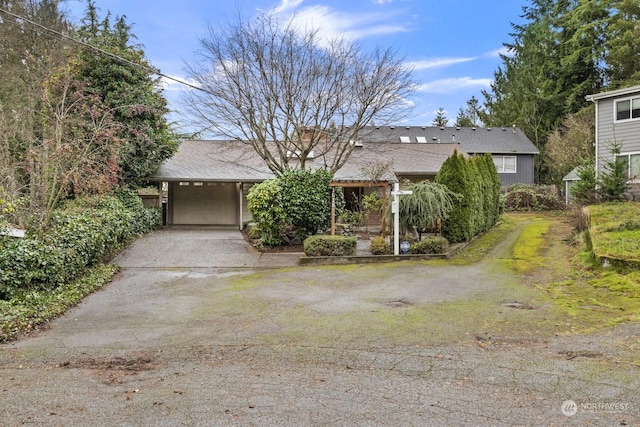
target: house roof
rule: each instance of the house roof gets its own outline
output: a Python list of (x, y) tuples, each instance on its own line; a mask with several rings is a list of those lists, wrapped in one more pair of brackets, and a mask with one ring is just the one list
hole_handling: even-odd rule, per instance
[[(218, 141), (188, 140), (181, 143), (176, 154), (162, 164), (158, 170), (149, 178), (153, 181), (183, 181), (256, 182), (273, 178), (274, 174), (268, 168), (265, 163), (253, 150), (250, 146), (239, 141)], [(371, 169), (380, 169), (382, 173), (377, 180), (395, 182), (398, 176), (428, 176), (437, 174), (443, 162), (456, 151), (465, 154), (457, 143), (424, 144), (401, 144), (382, 142), (378, 143), (365, 143), (355, 148), (347, 163), (335, 174), (334, 180), (346, 182), (371, 181)], [(307, 163), (312, 168), (321, 168), (324, 164), (323, 158), (316, 158)], [(389, 164), (388, 168), (380, 167)]]
[(603, 92), (595, 94), (588, 95), (585, 97), (587, 101), (592, 101), (622, 96), (629, 95), (635, 93), (640, 93), (640, 86), (630, 86), (632, 87), (623, 88), (615, 90)]
[(581, 179), (578, 174), (579, 168), (580, 167), (575, 167), (575, 168), (571, 170), (568, 174), (563, 177), (563, 181), (580, 181)]
[(365, 142), (385, 142), (402, 144), (411, 143), (433, 145), (439, 143), (458, 143), (463, 151), (469, 154), (482, 153), (507, 154), (539, 154), (539, 151), (524, 133), (518, 128), (448, 127), (418, 126), (394, 126), (374, 127), (365, 127), (361, 133), (361, 140)]

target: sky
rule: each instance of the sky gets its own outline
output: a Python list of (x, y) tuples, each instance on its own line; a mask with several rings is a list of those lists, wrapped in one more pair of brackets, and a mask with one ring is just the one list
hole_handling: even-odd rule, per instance
[[(482, 89), (489, 89), (494, 73), (502, 62), (498, 54), (506, 52), (502, 44), (511, 41), (512, 23), (521, 23), (522, 7), (529, 5), (529, 0), (94, 0), (102, 19), (108, 11), (113, 16), (125, 16), (151, 64), (167, 75), (186, 80), (186, 65), (192, 61), (200, 47), (200, 40), (208, 35), (208, 27), (217, 28), (236, 21), (239, 14), (247, 19), (270, 10), (286, 18), (294, 15), (306, 25), (311, 24), (329, 37), (337, 35), (348, 37), (362, 45), (366, 51), (378, 47), (394, 49), (414, 71), (414, 78), (419, 86), (409, 102), (413, 107), (412, 113), (402, 125), (431, 125), (438, 109), (443, 108), (451, 126), (460, 110), (473, 95), (483, 103)], [(172, 110), (171, 121), (180, 123), (181, 99), (180, 91), (189, 89), (176, 83), (166, 84), (165, 95)], [(86, 2), (78, 0), (67, 0), (65, 6), (73, 19), (78, 22), (84, 14)]]

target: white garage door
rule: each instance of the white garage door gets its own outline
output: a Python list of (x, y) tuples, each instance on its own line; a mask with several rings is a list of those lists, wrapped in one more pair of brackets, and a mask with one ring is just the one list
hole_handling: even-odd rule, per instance
[(235, 183), (180, 182), (175, 184), (174, 188), (173, 213), (173, 224), (186, 225), (237, 225), (237, 196)]

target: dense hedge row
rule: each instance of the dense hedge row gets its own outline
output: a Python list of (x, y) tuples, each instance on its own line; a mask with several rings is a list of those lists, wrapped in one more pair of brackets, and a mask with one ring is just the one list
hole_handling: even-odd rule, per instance
[(564, 201), (560, 198), (559, 194), (555, 186), (550, 186), (530, 184), (514, 184), (506, 189), (504, 196), (504, 209), (507, 211), (539, 211), (563, 209), (565, 205)]
[(20, 291), (34, 289), (52, 289), (71, 281), (83, 273), (87, 267), (99, 262), (139, 235), (155, 228), (160, 224), (160, 212), (156, 209), (145, 209), (139, 197), (133, 192), (123, 191), (115, 195), (75, 200), (54, 214), (48, 229), (28, 233), (29, 237), (21, 239), (0, 237), (0, 299), (9, 299)]
[(462, 195), (462, 199), (458, 201), (449, 216), (442, 224), (442, 234), (449, 242), (454, 243), (468, 241), (475, 236), (489, 229), (498, 221), (500, 213), (500, 196), (501, 182), (491, 156), (487, 154), (468, 158), (455, 152), (452, 156), (445, 161), (434, 181), (445, 185), (453, 192)]

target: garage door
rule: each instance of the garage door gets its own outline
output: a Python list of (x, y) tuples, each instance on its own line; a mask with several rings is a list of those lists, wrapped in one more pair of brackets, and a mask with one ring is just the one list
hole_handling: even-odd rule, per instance
[(180, 182), (175, 184), (173, 193), (173, 224), (184, 225), (237, 225), (237, 204), (236, 183)]

